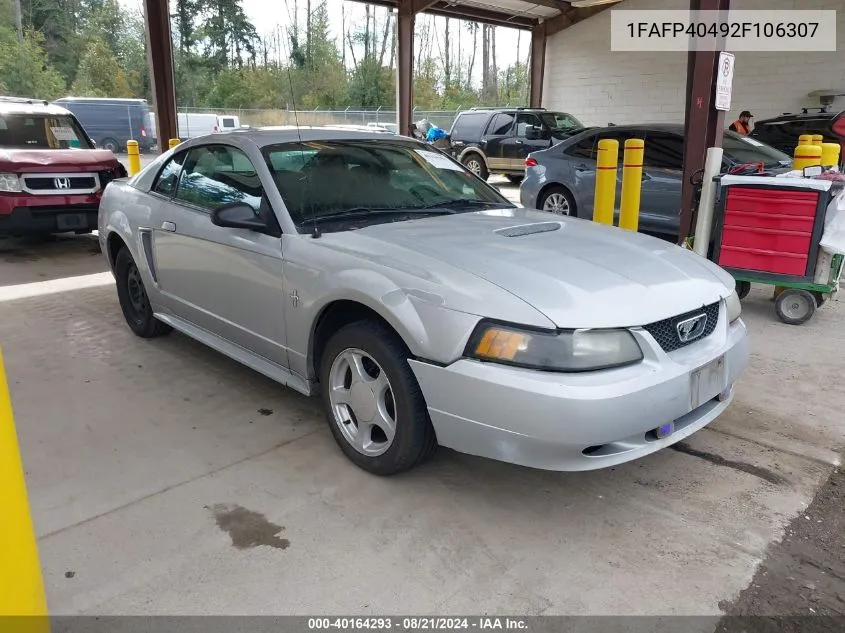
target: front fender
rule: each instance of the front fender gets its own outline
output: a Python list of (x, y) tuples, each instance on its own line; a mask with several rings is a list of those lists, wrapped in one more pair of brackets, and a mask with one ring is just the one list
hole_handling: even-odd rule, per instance
[[(468, 339), (480, 317), (444, 307), (444, 297), (418, 289), (401, 287), (388, 277), (378, 271), (357, 268), (339, 271), (325, 278), (331, 282), (318, 294), (300, 297), (300, 306), (288, 309), (287, 328), (291, 369), (299, 375), (308, 376), (312, 367), (315, 331), (321, 316), (333, 304), (339, 301), (350, 301), (364, 306), (378, 315), (394, 329), (415, 357), (445, 364), (452, 362), (461, 356)], [(294, 279), (290, 279), (292, 287), (307, 287)]]

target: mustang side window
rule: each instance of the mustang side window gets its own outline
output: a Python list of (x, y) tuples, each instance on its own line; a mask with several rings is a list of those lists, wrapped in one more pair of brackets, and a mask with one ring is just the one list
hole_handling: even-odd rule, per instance
[(207, 145), (190, 149), (174, 198), (209, 211), (228, 204), (239, 203), (248, 204), (257, 214), (261, 211), (264, 193), (260, 180), (251, 161), (241, 150), (229, 146), (219, 145)]
[(177, 184), (187, 152), (181, 152), (172, 157), (165, 165), (159, 173), (152, 189), (155, 192), (168, 197), (172, 196), (175, 191)]

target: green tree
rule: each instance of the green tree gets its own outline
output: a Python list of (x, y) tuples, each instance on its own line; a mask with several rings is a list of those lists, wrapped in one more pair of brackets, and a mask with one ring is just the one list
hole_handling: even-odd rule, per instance
[(107, 43), (101, 39), (96, 39), (90, 42), (80, 62), (76, 78), (72, 87), (72, 92), (79, 96), (106, 97), (133, 97), (125, 72), (121, 67)]
[(43, 47), (43, 37), (39, 32), (25, 31), (23, 45), (19, 43), (15, 29), (4, 25), (0, 29), (0, 93), (44, 99), (53, 99), (61, 96), (67, 86), (57, 70), (50, 65), (47, 54)]
[(204, 18), (198, 33), (204, 43), (205, 55), (210, 65), (218, 69), (230, 66), (241, 68), (246, 60), (255, 66), (256, 60), (256, 44), (259, 39), (255, 27), (246, 16), (240, 0), (209, 0), (205, 3)]

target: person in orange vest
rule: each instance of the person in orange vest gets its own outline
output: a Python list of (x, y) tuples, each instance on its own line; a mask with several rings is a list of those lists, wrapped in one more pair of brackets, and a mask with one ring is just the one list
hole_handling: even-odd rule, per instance
[(751, 131), (750, 121), (753, 117), (750, 111), (745, 110), (740, 113), (739, 118), (730, 125), (729, 129), (742, 135), (749, 135)]

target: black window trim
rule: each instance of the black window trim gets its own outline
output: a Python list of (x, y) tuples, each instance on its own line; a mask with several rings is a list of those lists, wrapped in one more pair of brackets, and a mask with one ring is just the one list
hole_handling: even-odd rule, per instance
[(600, 132), (599, 130), (591, 130), (590, 132), (585, 134), (581, 139), (573, 142), (561, 150), (563, 154), (569, 157), (577, 159), (579, 158), (585, 160), (596, 160), (596, 157), (589, 159), (579, 156), (572, 151), (581, 143), (589, 139), (592, 139), (592, 149), (591, 151), (594, 155)]
[[(685, 141), (683, 135), (676, 132), (661, 130), (653, 130), (643, 129), (643, 138), (645, 145), (643, 156), (643, 169), (658, 169), (674, 171), (683, 171), (683, 162)], [(663, 166), (651, 165), (648, 164), (646, 155), (649, 145), (648, 138), (650, 133), (668, 137), (672, 137), (680, 142), (681, 146), (681, 167), (677, 168)]]
[[(171, 201), (174, 197), (176, 189), (168, 196), (156, 190), (156, 187), (166, 167), (178, 156), (184, 154), (186, 159), (192, 148), (188, 147), (176, 152), (165, 161), (161, 165), (154, 178), (147, 193), (163, 200)], [(183, 161), (176, 181), (178, 186), (178, 182), (184, 169), (184, 161)]]
[[(539, 128), (548, 131), (549, 129), (537, 112), (526, 112), (520, 111), (515, 113), (512, 129), (513, 136), (517, 138), (527, 138), (518, 136), (518, 120), (520, 116), (530, 116), (534, 118), (537, 123), (539, 123)], [(536, 124), (534, 127), (538, 127)]]
[[(482, 137), (490, 136), (505, 137), (513, 135), (516, 118), (517, 113), (508, 111), (496, 111), (489, 118), (485, 128), (482, 134)], [(493, 134), (493, 125), (499, 115), (507, 115), (511, 117), (511, 123), (508, 129), (508, 131), (502, 134)]]

